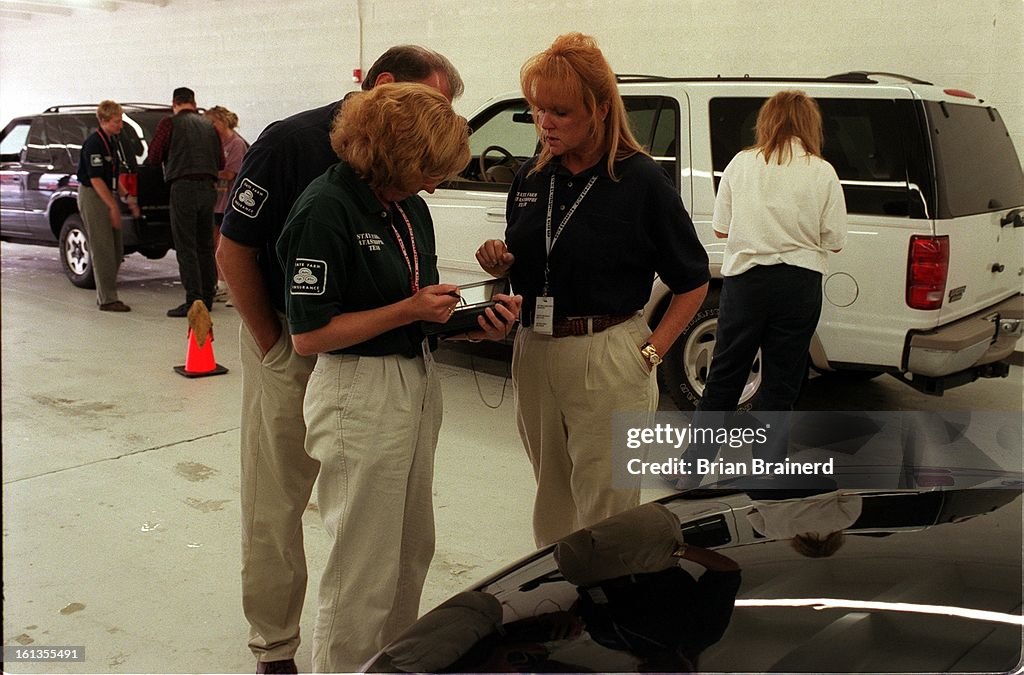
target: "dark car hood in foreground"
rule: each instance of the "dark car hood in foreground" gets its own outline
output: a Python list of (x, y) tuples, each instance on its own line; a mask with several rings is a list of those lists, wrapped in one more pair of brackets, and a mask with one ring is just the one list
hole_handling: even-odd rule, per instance
[[(966, 490), (862, 490), (863, 513), (846, 532), (845, 545), (828, 558), (807, 558), (797, 553), (786, 540), (775, 541), (758, 535), (747, 518), (753, 502), (746, 492), (702, 491), (668, 497), (660, 502), (679, 517), (686, 543), (711, 549), (734, 560), (742, 570), (731, 613), (711, 639), (696, 639), (705, 621), (700, 608), (675, 599), (674, 581), (658, 580), (663, 587), (624, 584), (648, 595), (640, 601), (577, 588), (564, 578), (549, 547), (424, 616), (416, 626), (367, 667), (372, 671), (529, 672), (780, 672), (805, 673), (1008, 672), (1020, 665), (1022, 642), (1022, 503), (1019, 489), (970, 489)], [(688, 586), (706, 570), (685, 560), (681, 563)], [(598, 600), (604, 614), (582, 611), (588, 593)], [(607, 608), (625, 602), (632, 615)], [(567, 630), (574, 621), (582, 630)]]

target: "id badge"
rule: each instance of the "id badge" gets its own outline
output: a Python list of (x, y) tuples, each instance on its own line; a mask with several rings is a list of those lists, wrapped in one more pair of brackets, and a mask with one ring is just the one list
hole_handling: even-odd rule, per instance
[(547, 296), (541, 296), (536, 298), (536, 303), (532, 329), (539, 334), (549, 335), (553, 335), (554, 313), (554, 298)]

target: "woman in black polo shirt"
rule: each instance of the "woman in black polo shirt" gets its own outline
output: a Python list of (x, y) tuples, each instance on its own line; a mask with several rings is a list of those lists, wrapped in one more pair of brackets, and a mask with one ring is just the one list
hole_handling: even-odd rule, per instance
[[(296, 353), (318, 356), (303, 399), (307, 454), (321, 462), (318, 483), (318, 505), (325, 525), (334, 542), (320, 585), (319, 611), (313, 638), (314, 672), (351, 672), (416, 620), (421, 590), (435, 548), (432, 497), (433, 460), (442, 414), (441, 392), (420, 321), (446, 322), (458, 302), (457, 286), (438, 283), (433, 225), (425, 203), (416, 193), (433, 188), (469, 162), (468, 126), (441, 94), (421, 84), (388, 84), (348, 98), (331, 132), (331, 144), (342, 160), (310, 184), (295, 203), (277, 246), (286, 276), (286, 311)], [(506, 298), (513, 310), (501, 307), (494, 311), (504, 319), (467, 337), (501, 339), (517, 315), (517, 302)]]
[[(577, 33), (560, 36), (549, 49), (525, 62), (520, 80), (542, 143), (540, 153), (524, 165), (510, 188), (505, 241), (491, 240), (481, 245), (476, 257), (485, 271), (496, 276), (509, 274), (514, 291), (523, 296), (522, 325), (515, 342), (513, 369), (519, 428), (538, 483), (533, 522), (536, 542), (541, 546), (639, 503), (639, 484), (628, 480), (612, 485), (612, 414), (617, 411), (654, 412), (659, 401), (654, 369), (702, 303), (708, 279), (708, 259), (673, 183), (633, 138), (612, 69), (592, 38)], [(675, 294), (666, 313), (652, 334), (640, 312), (649, 298), (656, 272)]]

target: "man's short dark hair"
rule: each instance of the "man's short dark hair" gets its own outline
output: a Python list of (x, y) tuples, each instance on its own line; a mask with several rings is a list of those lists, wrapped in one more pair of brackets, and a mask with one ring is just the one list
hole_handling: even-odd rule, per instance
[(367, 73), (361, 85), (362, 90), (372, 89), (379, 75), (386, 72), (392, 74), (396, 82), (415, 82), (425, 80), (434, 72), (442, 73), (446, 77), (453, 101), (461, 95), (465, 89), (461, 76), (454, 66), (445, 56), (430, 49), (416, 45), (399, 45), (390, 48), (376, 60)]
[(186, 87), (180, 87), (173, 90), (172, 103), (176, 105), (185, 104), (196, 104), (195, 93), (192, 89)]

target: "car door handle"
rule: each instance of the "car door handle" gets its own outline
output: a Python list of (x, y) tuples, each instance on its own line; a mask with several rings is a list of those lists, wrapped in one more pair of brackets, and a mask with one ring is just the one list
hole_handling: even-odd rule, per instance
[(488, 219), (493, 220), (497, 219), (504, 222), (505, 218), (505, 208), (488, 208), (485, 212)]

